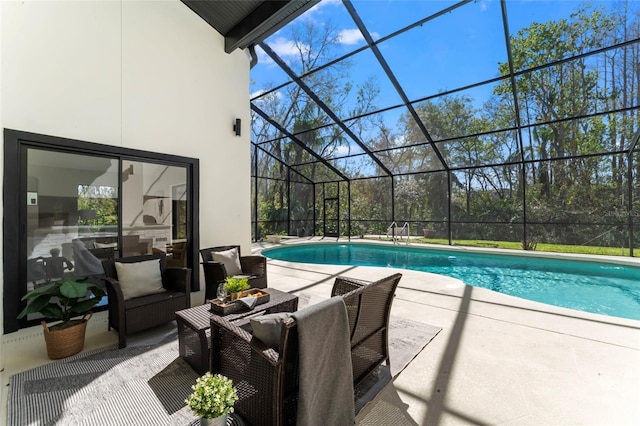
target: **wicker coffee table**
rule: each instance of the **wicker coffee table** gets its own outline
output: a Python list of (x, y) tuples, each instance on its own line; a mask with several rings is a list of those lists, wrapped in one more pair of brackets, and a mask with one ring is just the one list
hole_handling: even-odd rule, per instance
[[(206, 304), (175, 312), (179, 336), (179, 355), (189, 363), (196, 372), (202, 375), (209, 370), (210, 360), (210, 317), (215, 314), (211, 313), (209, 301)], [(253, 309), (226, 315), (222, 317), (229, 321), (240, 322), (248, 322), (248, 317), (258, 313), (293, 312), (297, 310), (298, 302), (298, 296), (271, 288), (264, 289), (270, 293), (270, 300), (263, 304), (257, 305)]]

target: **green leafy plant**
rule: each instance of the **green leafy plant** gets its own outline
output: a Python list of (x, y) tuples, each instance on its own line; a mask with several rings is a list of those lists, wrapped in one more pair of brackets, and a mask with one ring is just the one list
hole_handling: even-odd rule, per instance
[(209, 372), (204, 375), (196, 379), (196, 384), (192, 386), (193, 393), (184, 401), (188, 407), (194, 414), (203, 418), (216, 418), (233, 412), (233, 407), (238, 398), (237, 393), (232, 381), (224, 375), (217, 374), (213, 375)]
[(80, 278), (74, 279), (70, 278), (53, 282), (35, 289), (25, 295), (22, 299), (27, 301), (27, 306), (19, 313), (18, 318), (22, 318), (28, 314), (35, 313), (39, 313), (48, 318), (62, 321), (62, 323), (55, 325), (56, 329), (63, 329), (72, 325), (71, 321), (73, 317), (83, 315), (89, 312), (94, 306), (98, 304), (104, 295), (104, 290), (100, 287), (90, 282), (86, 282), (86, 278)]
[(225, 287), (229, 293), (235, 293), (249, 289), (250, 287), (248, 283), (248, 278), (244, 277), (240, 278), (241, 277), (225, 277)]

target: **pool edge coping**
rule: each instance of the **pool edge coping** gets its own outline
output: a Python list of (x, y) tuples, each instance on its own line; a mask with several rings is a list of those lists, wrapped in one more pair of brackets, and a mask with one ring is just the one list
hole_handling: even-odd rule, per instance
[(538, 251), (518, 251), (510, 249), (505, 249), (485, 247), (454, 246), (424, 243), (395, 243), (388, 241), (362, 240), (348, 240), (324, 241), (292, 238), (277, 244), (260, 248), (258, 252), (268, 251), (279, 247), (302, 244), (306, 245), (309, 244), (324, 245), (328, 244), (339, 245), (348, 244), (371, 245), (381, 245), (401, 248), (403, 247), (410, 248), (437, 249), (443, 251), (480, 253), (487, 254), (498, 254), (517, 257), (555, 258), (560, 257), (566, 260), (582, 261), (582, 262), (591, 260), (603, 263), (636, 267), (640, 268), (640, 258), (624, 257), (621, 258), (603, 255)]

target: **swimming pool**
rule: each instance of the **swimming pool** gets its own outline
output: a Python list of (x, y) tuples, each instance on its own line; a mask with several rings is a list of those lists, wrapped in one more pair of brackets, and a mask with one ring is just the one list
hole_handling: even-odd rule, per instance
[(295, 245), (262, 250), (268, 258), (294, 262), (324, 264), (391, 267), (429, 272), (457, 278), (467, 284), (527, 299), (558, 306), (607, 315), (640, 320), (640, 268), (606, 263), (498, 254), (474, 253), (400, 246), (388, 246), (368, 244), (339, 244), (324, 243)]

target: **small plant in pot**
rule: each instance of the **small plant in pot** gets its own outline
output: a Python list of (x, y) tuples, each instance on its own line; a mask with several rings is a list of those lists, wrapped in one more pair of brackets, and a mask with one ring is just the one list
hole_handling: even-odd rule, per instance
[(92, 314), (91, 309), (100, 302), (105, 293), (102, 288), (88, 281), (84, 278), (69, 278), (53, 282), (37, 288), (25, 295), (22, 299), (27, 301), (27, 305), (18, 316), (19, 319), (33, 313), (39, 313), (46, 318), (62, 321), (48, 328), (46, 321), (41, 322), (44, 329), (45, 340), (47, 345), (47, 352), (50, 359), (60, 359), (76, 354), (83, 349), (87, 322)]
[(230, 295), (231, 300), (238, 298), (240, 292), (244, 291), (250, 288), (248, 282), (248, 278), (244, 277), (235, 277), (231, 276), (225, 278), (225, 287)]
[(204, 375), (196, 379), (196, 384), (192, 386), (193, 393), (184, 401), (193, 413), (201, 418), (201, 425), (215, 425), (226, 426), (228, 414), (234, 411), (233, 406), (238, 399), (237, 392), (231, 380), (225, 376), (220, 374), (212, 375), (209, 371)]

